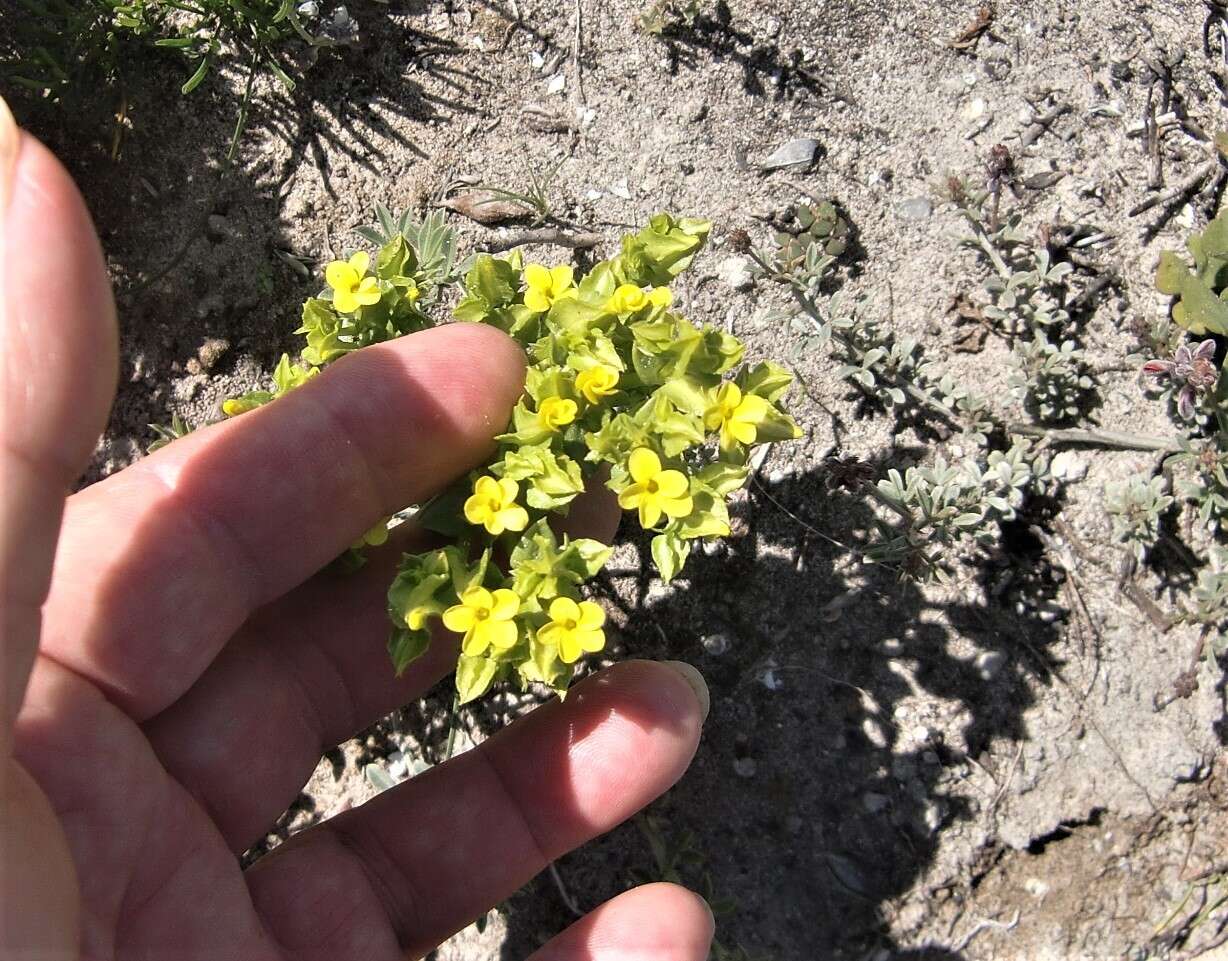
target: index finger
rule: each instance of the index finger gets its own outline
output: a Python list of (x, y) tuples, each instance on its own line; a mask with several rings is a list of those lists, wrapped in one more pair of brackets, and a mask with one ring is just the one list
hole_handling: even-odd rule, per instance
[(492, 437), (504, 428), (523, 385), (524, 357), (514, 342), (493, 328), (455, 323), (352, 353), (270, 405), (190, 435), (69, 500), (47, 608), (42, 651), (94, 681), (138, 721), (166, 708), (192, 684), (250, 613), (289, 590), (326, 565), (381, 517), (426, 498), (481, 461), (493, 447)]

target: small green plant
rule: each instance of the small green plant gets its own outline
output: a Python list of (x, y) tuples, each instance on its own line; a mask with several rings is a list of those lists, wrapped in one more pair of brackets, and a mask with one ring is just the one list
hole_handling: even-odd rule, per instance
[(641, 29), (649, 35), (660, 36), (672, 28), (693, 25), (703, 10), (706, 0), (653, 0), (641, 13), (637, 19)]
[(910, 467), (902, 474), (893, 467), (873, 490), (874, 497), (896, 515), (894, 524), (878, 517), (879, 538), (867, 552), (871, 560), (895, 564), (910, 573), (922, 572), (942, 579), (945, 556), (955, 547), (969, 542), (985, 546), (995, 542), (1001, 522), (1014, 520), (1027, 492), (1042, 489), (1048, 481), (1047, 458), (1034, 452), (1029, 442), (1018, 442), (1008, 451), (991, 450), (983, 464), (969, 457), (957, 465), (949, 465), (941, 458), (929, 467)]
[[(742, 364), (743, 346), (736, 338), (712, 327), (695, 325), (674, 309), (670, 284), (691, 265), (711, 229), (707, 222), (658, 214), (643, 231), (623, 238), (620, 253), (578, 277), (570, 265), (526, 264), (518, 252), (502, 259), (484, 255), (470, 261), (454, 319), (496, 326), (520, 342), (530, 359), (525, 388), (492, 460), (416, 511), (416, 522), (453, 540), (446, 548), (405, 556), (387, 597), (393, 628), (388, 649), (397, 673), (425, 652), (436, 622), (463, 636), (455, 681), (462, 704), (481, 695), (500, 679), (543, 684), (564, 692), (580, 657), (604, 648), (604, 612), (581, 591), (604, 565), (611, 548), (596, 541), (557, 536), (550, 525), (601, 471), (623, 507), (652, 535), (651, 556), (666, 581), (678, 576), (695, 541), (729, 534), (727, 499), (747, 481), (749, 452), (757, 445), (801, 436), (781, 402), (792, 378), (773, 363)], [(345, 353), (434, 325), (426, 308), (455, 273), (455, 243), (441, 222), (415, 225), (380, 208), (377, 223), (362, 236), (383, 242), (374, 259), (364, 250), (326, 266), (326, 288), (305, 303), (299, 332), (306, 340), (300, 364), (283, 355), (271, 390), (251, 392), (224, 404), (225, 414), (237, 417), (297, 388)], [(369, 531), (355, 549), (387, 539), (387, 520)]]
[(1069, 338), (1056, 345), (1038, 330), (1031, 340), (1016, 345), (1011, 358), (1012, 370), (1007, 382), (1013, 395), (1022, 402), (1025, 410), (1034, 418), (1044, 423), (1053, 424), (1069, 422), (1078, 418), (1095, 385), (1091, 376), (1084, 351)]
[(1228, 251), (1228, 217), (1222, 214), (1212, 221), (1204, 232), (1192, 234), (1187, 241), (1187, 247), (1194, 262), (1193, 270), (1173, 251), (1162, 251), (1156, 275), (1156, 286), (1161, 292), (1176, 298), (1172, 311), (1173, 321), (1196, 336), (1208, 333), (1228, 334)]
[(483, 185), (482, 189), (493, 195), (493, 199), (501, 199), (520, 205), (533, 219), (534, 227), (555, 218), (551, 193), (559, 171), (566, 158), (562, 158), (551, 167), (541, 170), (531, 164), (527, 165), (528, 184), (522, 191), (491, 185)]
[(1161, 475), (1137, 474), (1120, 481), (1110, 481), (1105, 486), (1105, 508), (1112, 522), (1112, 541), (1128, 548), (1140, 564), (1145, 559), (1148, 551), (1157, 539), (1162, 516), (1174, 502), (1174, 498), (1166, 492), (1167, 480)]
[[(654, 863), (653, 872), (634, 872), (637, 883), (661, 881), (694, 888), (701, 892), (718, 922), (737, 910), (737, 901), (730, 897), (717, 895), (711, 874), (707, 867), (707, 856), (699, 849), (696, 836), (690, 830), (670, 831), (661, 818), (646, 813), (635, 817), (635, 823), (649, 845)], [(752, 955), (740, 944), (730, 945), (715, 938), (711, 947), (711, 961), (761, 961), (758, 956)]]

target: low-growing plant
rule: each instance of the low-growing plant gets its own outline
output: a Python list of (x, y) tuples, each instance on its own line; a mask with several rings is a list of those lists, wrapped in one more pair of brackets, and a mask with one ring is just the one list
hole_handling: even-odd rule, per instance
[(1095, 386), (1084, 351), (1068, 338), (1057, 345), (1050, 341), (1043, 332), (1037, 331), (1031, 340), (1016, 345), (1011, 356), (1012, 371), (1008, 379), (1011, 392), (1023, 405), (1028, 414), (1041, 422), (1053, 424), (1072, 421), (1079, 416)]
[(1162, 516), (1174, 502), (1174, 498), (1166, 492), (1167, 480), (1161, 475), (1136, 474), (1123, 480), (1108, 482), (1105, 486), (1105, 508), (1112, 522), (1112, 540), (1128, 549), (1140, 563), (1145, 559), (1148, 551), (1157, 539)]
[[(496, 326), (521, 343), (530, 359), (525, 388), (492, 460), (416, 511), (415, 522), (452, 539), (448, 547), (405, 556), (387, 597), (393, 627), (388, 646), (397, 673), (427, 650), (432, 625), (440, 623), (463, 637), (455, 681), (461, 703), (477, 698), (499, 679), (541, 683), (564, 692), (580, 658), (605, 647), (604, 612), (582, 592), (610, 556), (609, 546), (590, 539), (559, 536), (551, 525), (589, 485), (603, 481), (651, 536), (651, 556), (666, 581), (678, 576), (695, 541), (729, 534), (728, 498), (748, 480), (748, 455), (756, 445), (801, 436), (781, 402), (792, 377), (774, 363), (743, 364), (743, 344), (714, 327), (694, 324), (676, 310), (670, 284), (689, 267), (710, 233), (708, 222), (659, 214), (640, 232), (623, 238), (619, 254), (577, 277), (573, 266), (525, 263), (521, 255), (476, 257), (466, 272), (454, 319)], [(363, 234), (384, 241), (374, 258), (363, 250), (327, 265), (325, 289), (305, 303), (299, 332), (307, 340), (299, 364), (283, 355), (270, 390), (254, 391), (225, 403), (225, 414), (239, 416), (305, 384), (323, 367), (349, 352), (434, 325), (426, 309), (451, 275), (454, 244), (438, 235), (442, 225), (416, 227), (381, 210), (378, 225)], [(362, 539), (377, 544), (387, 537), (386, 521)]]
[(289, 89), (295, 84), (284, 64), (287, 45), (296, 41), (313, 48), (336, 42), (325, 29), (313, 32), (308, 28), (320, 17), (319, 3), (297, 3), (289, 0), (92, 0), (17, 0), (8, 37), (9, 52), (0, 75), (56, 100), (77, 81), (114, 81), (132, 47), (145, 46), (171, 51), (185, 59), (189, 67), (181, 91), (186, 94), (197, 88), (220, 58), (231, 57), (238, 64), (253, 65), (276, 76)]

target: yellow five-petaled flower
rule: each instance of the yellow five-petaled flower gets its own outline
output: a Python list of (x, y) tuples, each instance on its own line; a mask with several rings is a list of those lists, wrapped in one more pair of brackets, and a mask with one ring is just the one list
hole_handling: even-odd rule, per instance
[(710, 431), (720, 431), (720, 446), (727, 451), (738, 442), (749, 445), (756, 440), (758, 427), (763, 421), (771, 407), (765, 399), (756, 395), (745, 395), (737, 385), (731, 382), (725, 382), (718, 388), (714, 402), (704, 414), (705, 427)]
[(628, 463), (628, 471), (633, 482), (620, 493), (618, 498), (620, 506), (625, 509), (638, 509), (641, 525), (645, 528), (652, 528), (659, 522), (663, 514), (670, 517), (685, 517), (693, 511), (693, 501), (689, 494), (689, 482), (685, 474), (677, 470), (663, 469), (659, 457), (649, 448), (637, 448), (631, 453)]
[(353, 254), (348, 261), (335, 261), (329, 264), (326, 270), (326, 281), (334, 293), (333, 302), (337, 310), (342, 313), (354, 312), (361, 306), (373, 305), (379, 301), (381, 297), (377, 279), (372, 276), (366, 276), (370, 260), (368, 253), (360, 251)]
[(542, 400), (538, 407), (538, 420), (541, 426), (553, 433), (570, 424), (574, 421), (578, 411), (578, 406), (575, 401), (569, 399), (557, 397), (551, 397)]
[(526, 510), (516, 503), (518, 484), (508, 478), (497, 479), (491, 476), (481, 476), (474, 483), (474, 493), (464, 503), (464, 515), (471, 524), (484, 526), (488, 533), (496, 537), (507, 530), (522, 531), (527, 527), (529, 518)]
[(600, 403), (603, 399), (616, 393), (618, 389), (619, 373), (614, 367), (604, 364), (598, 364), (578, 372), (575, 381), (576, 388), (589, 403), (595, 405)]
[(584, 653), (594, 653), (604, 648), (605, 636), (602, 627), (605, 620), (605, 614), (601, 607), (590, 601), (577, 602), (565, 597), (558, 597), (551, 602), (549, 609), (550, 622), (539, 629), (538, 636), (542, 642), (557, 646), (560, 659), (567, 664), (573, 663)]
[(513, 648), (518, 638), (518, 628), (513, 619), (520, 609), (521, 598), (509, 589), (498, 589), (492, 592), (480, 586), (474, 586), (466, 589), (460, 596), (460, 603), (445, 610), (442, 616), (444, 625), (450, 630), (463, 635), (461, 652), (467, 656), (480, 656), (492, 647), (501, 651)]
[(647, 293), (639, 287), (631, 284), (622, 284), (616, 289), (607, 302), (606, 309), (613, 313), (621, 315), (637, 312), (647, 306), (668, 307), (672, 302), (672, 292), (666, 287), (658, 287)]
[(558, 300), (568, 296), (572, 296), (574, 272), (570, 265), (559, 265), (549, 269), (537, 264), (527, 264), (524, 270), (524, 277), (527, 287), (524, 297), (524, 305), (534, 312), (545, 312)]

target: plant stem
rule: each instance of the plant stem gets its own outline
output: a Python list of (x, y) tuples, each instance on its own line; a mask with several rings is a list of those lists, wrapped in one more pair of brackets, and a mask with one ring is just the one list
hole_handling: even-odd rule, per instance
[(1175, 453), (1181, 450), (1179, 443), (1173, 440), (1125, 432), (1094, 430), (1060, 429), (1050, 429), (1034, 425), (1012, 423), (1006, 425), (1007, 432), (1027, 436), (1045, 438), (1053, 443), (1066, 444), (1078, 444), (1119, 449)]

